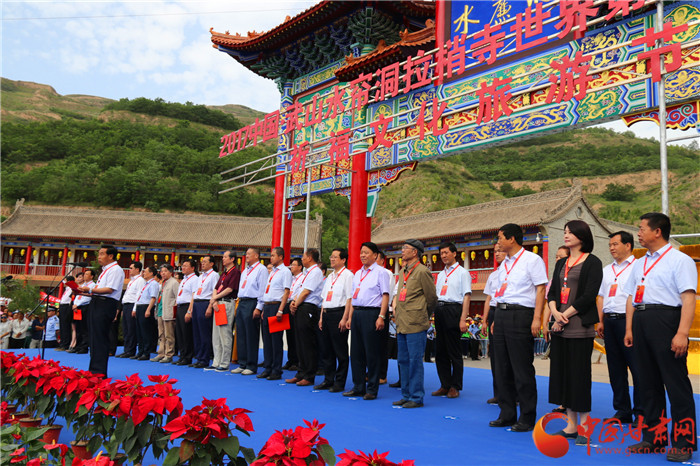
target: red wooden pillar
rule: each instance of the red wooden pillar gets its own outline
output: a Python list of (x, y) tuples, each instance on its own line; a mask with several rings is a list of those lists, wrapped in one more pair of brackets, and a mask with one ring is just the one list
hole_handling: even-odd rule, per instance
[(27, 247), (25, 259), (24, 275), (28, 275), (29, 273), (29, 266), (32, 254), (32, 248), (31, 244)]
[(140, 250), (137, 249), (135, 253), (135, 257), (134, 261), (139, 261), (140, 259)]
[(367, 196), (368, 176), (365, 167), (365, 162), (366, 156), (363, 154), (353, 156), (353, 169), (351, 185), (351, 199), (349, 225), (348, 252), (348, 268), (354, 271), (359, 270), (362, 265), (360, 261), (360, 251), (362, 243), (370, 240), (371, 236), (371, 220), (367, 216)]
[(549, 255), (548, 248), (549, 245), (548, 240), (544, 239), (542, 245), (542, 254), (545, 265), (546, 270), (548, 275), (549, 275), (548, 259), (548, 253)]
[[(63, 252), (62, 260), (61, 275), (63, 278), (66, 274), (66, 268), (67, 262), (68, 250), (67, 246), (65, 246)], [(59, 298), (62, 296), (63, 292), (64, 286), (63, 282), (60, 283), (58, 296)]]
[(281, 246), (282, 240), (282, 228), (284, 205), (284, 175), (278, 175), (275, 180), (274, 201), (273, 219), (272, 238), (271, 248)]
[(170, 261), (170, 265), (174, 267), (175, 265), (175, 258), (176, 252), (174, 249), (171, 254)]

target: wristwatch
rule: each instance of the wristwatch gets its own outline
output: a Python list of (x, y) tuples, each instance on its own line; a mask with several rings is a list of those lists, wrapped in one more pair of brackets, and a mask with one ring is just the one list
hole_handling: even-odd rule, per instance
[(387, 317), (384, 315), (379, 314), (379, 316), (377, 317), (384, 319), (382, 320), (386, 320)]

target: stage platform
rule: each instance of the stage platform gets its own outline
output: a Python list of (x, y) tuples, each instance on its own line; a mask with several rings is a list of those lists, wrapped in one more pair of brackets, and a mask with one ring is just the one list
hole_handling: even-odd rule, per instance
[[(327, 425), (321, 432), (337, 453), (349, 450), (390, 452), (388, 458), (394, 462), (411, 458), (418, 465), (517, 464), (621, 464), (636, 465), (667, 464), (665, 455), (625, 455), (624, 447), (636, 442), (628, 437), (623, 442), (596, 443), (601, 450), (574, 445), (572, 440), (565, 456), (558, 459), (550, 458), (539, 452), (533, 442), (532, 433), (515, 433), (503, 428), (489, 428), (488, 421), (498, 418), (499, 408), (485, 403), (491, 396), (491, 370), (478, 367), (465, 367), (463, 391), (458, 399), (430, 396), (430, 392), (438, 388), (439, 384), (434, 364), (425, 362), (425, 407), (416, 409), (403, 409), (392, 406), (391, 402), (400, 399), (400, 389), (381, 385), (377, 400), (366, 401), (361, 398), (347, 398), (340, 394), (288, 385), (281, 381), (270, 381), (249, 376), (212, 372), (169, 364), (111, 358), (109, 362), (109, 377), (120, 378), (136, 373), (147, 382), (147, 375), (166, 374), (177, 379), (185, 409), (200, 404), (202, 397), (213, 398), (226, 397), (231, 408), (240, 407), (252, 410), (250, 416), (255, 429), (251, 437), (239, 436), (241, 444), (259, 451), (270, 435), (277, 429), (293, 428), (307, 420), (317, 419)], [(592, 417), (601, 419), (612, 415), (612, 393), (608, 384), (594, 381), (592, 390), (593, 406)], [(88, 368), (88, 355), (69, 354), (46, 349), (46, 358), (83, 370)], [(554, 407), (547, 402), (548, 378), (538, 374), (538, 418), (549, 412)], [(397, 381), (398, 374), (395, 360), (389, 362), (389, 382)], [(547, 427), (547, 432), (552, 433), (564, 427), (564, 421), (554, 420)], [(72, 432), (62, 432), (61, 442), (72, 441)], [(690, 464), (700, 465), (700, 453), (696, 452)], [(39, 353), (35, 350), (21, 350), (31, 358)], [(157, 464), (161, 462), (149, 457), (143, 464)], [(700, 396), (695, 393), (695, 404), (700, 407)], [(597, 426), (594, 437), (597, 441), (600, 430)], [(286, 371), (284, 377), (292, 377), (293, 373)], [(477, 366), (488, 366), (486, 359)], [(548, 361), (538, 361), (536, 365), (541, 366)], [(350, 377), (345, 388), (351, 388)]]

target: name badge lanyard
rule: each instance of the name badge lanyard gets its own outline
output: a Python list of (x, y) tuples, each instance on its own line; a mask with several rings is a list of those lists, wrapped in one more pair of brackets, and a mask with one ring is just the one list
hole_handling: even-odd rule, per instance
[(203, 288), (203, 286), (206, 281), (208, 277), (213, 271), (213, 269), (212, 269), (202, 276), (202, 278), (200, 282), (200, 286), (196, 293), (198, 296), (202, 294)]
[(409, 274), (404, 273), (403, 284), (401, 291), (400, 289), (399, 297), (399, 301), (405, 301), (407, 292), (406, 285), (407, 282), (410, 277), (410, 276), (419, 263), (418, 261), (411, 269), (408, 273)]
[(371, 271), (371, 269), (367, 269), (363, 276), (361, 273), (360, 281), (353, 295), (353, 299), (357, 299), (358, 297), (361, 286), (361, 285), (363, 281)]
[(228, 269), (230, 270), (225, 270), (223, 274), (220, 278), (221, 284), (217, 289), (217, 293), (219, 293), (223, 290), (224, 286), (223, 284), (225, 279), (229, 272), (235, 268), (235, 265)]
[(617, 281), (618, 277), (637, 259), (634, 259), (629, 263), (619, 272), (615, 272), (615, 264), (612, 264), (612, 269), (614, 276), (614, 282), (615, 283), (611, 284), (608, 297), (615, 297), (616, 295), (616, 291), (618, 286)]
[(332, 282), (331, 287), (328, 293), (327, 294), (326, 301), (329, 302), (331, 301), (333, 293), (333, 289), (334, 285), (338, 279), (346, 269), (344, 266)]
[(248, 270), (246, 274), (246, 277), (241, 287), (242, 289), (246, 287), (245, 286), (247, 282), (247, 280), (250, 275), (260, 263), (259, 261), (252, 269)]
[(315, 265), (309, 269), (304, 276), (303, 281), (302, 279), (301, 285), (303, 285), (306, 279), (309, 275), (311, 271), (318, 267), (318, 265)]
[(186, 284), (191, 278), (195, 276), (194, 272), (193, 274), (192, 274), (184, 280), (180, 286), (180, 289), (178, 293), (178, 296), (182, 295), (183, 292)]
[(108, 267), (102, 272), (98, 278), (96, 286), (99, 285), (102, 278), (110, 269), (118, 265), (118, 264), (116, 261), (115, 263)]
[(275, 268), (274, 272), (270, 275), (265, 292), (265, 294), (269, 293), (271, 283), (274, 277), (279, 270), (278, 268)]
[(446, 274), (445, 280), (440, 293), (440, 296), (445, 296), (447, 292), (448, 284), (448, 280), (451, 274), (458, 268), (458, 263), (450, 272)]
[(565, 271), (564, 282), (560, 294), (560, 300), (561, 304), (567, 304), (569, 299), (570, 289), (568, 286), (568, 274), (571, 268), (575, 267), (578, 263), (586, 254), (585, 253), (580, 255), (573, 265), (569, 266), (569, 259), (567, 258), (565, 265)]
[(649, 256), (645, 256), (645, 261), (643, 267), (643, 274), (641, 280), (641, 284), (637, 286), (634, 301), (634, 303), (641, 303), (643, 299), (645, 285), (644, 284), (645, 278), (646, 276), (672, 248), (669, 244), (668, 249), (646, 270), (647, 261)]
[(145, 285), (139, 293), (138, 297), (137, 298), (137, 302), (139, 301), (143, 292), (149, 285), (154, 279), (150, 279)]
[(496, 292), (495, 297), (502, 297), (504, 294), (507, 287), (507, 283), (508, 277), (510, 273), (515, 267), (519, 260), (525, 252), (524, 248), (522, 248), (521, 253), (518, 255), (510, 269), (508, 269), (507, 265), (504, 260), (503, 266), (506, 272), (506, 276), (504, 282), (501, 286), (499, 290)]

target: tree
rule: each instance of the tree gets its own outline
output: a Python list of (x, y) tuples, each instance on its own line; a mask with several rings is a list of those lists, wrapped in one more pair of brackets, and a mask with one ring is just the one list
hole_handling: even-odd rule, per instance
[(629, 184), (621, 185), (615, 183), (611, 183), (607, 185), (605, 190), (602, 195), (603, 198), (609, 201), (631, 201), (635, 198), (635, 193), (634, 186)]

